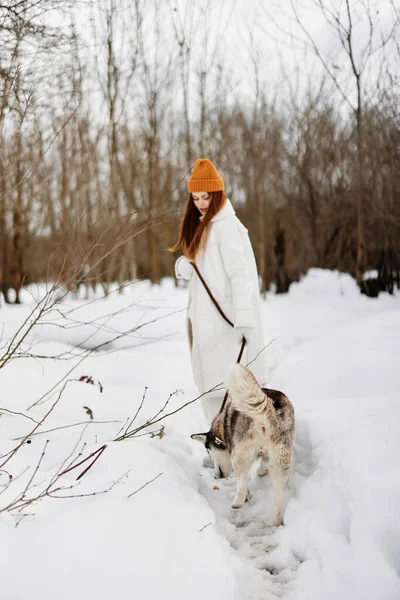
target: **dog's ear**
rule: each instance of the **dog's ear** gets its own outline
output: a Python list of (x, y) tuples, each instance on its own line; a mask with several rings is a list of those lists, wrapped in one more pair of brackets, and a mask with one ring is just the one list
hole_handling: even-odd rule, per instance
[(204, 445), (205, 445), (207, 437), (205, 433), (199, 433), (197, 434), (192, 434), (191, 437), (192, 439), (201, 443)]

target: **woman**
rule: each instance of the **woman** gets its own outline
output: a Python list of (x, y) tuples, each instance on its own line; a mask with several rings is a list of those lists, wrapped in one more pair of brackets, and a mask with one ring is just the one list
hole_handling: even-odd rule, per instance
[[(258, 277), (254, 255), (247, 231), (235, 215), (235, 211), (224, 193), (224, 182), (212, 162), (207, 159), (198, 159), (195, 164), (187, 186), (190, 195), (182, 216), (178, 242), (170, 251), (182, 249), (183, 255), (175, 263), (176, 278), (189, 280), (189, 304), (188, 311), (192, 366), (195, 381), (200, 393), (206, 392), (225, 380), (228, 368), (237, 359), (243, 337), (247, 341), (241, 362), (249, 367), (261, 385), (264, 381), (263, 350), (264, 346), (262, 332)], [(224, 395), (224, 389), (203, 395), (202, 404), (205, 417), (209, 425), (220, 409)], [(190, 262), (195, 262), (206, 283), (225, 314), (234, 324), (234, 329), (224, 320), (211, 300)]]

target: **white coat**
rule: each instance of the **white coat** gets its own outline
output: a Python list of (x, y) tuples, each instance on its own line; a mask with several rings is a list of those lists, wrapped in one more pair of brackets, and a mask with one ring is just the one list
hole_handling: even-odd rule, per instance
[[(199, 270), (226, 316), (237, 326), (253, 328), (251, 339), (245, 348), (241, 363), (245, 365), (251, 362), (249, 368), (261, 385), (265, 382), (263, 330), (261, 316), (258, 275), (253, 251), (247, 230), (235, 215), (231, 202), (227, 200), (224, 206), (211, 220), (206, 244), (197, 254), (196, 263)], [(240, 348), (234, 329), (224, 320), (212, 302), (194, 270), (185, 257), (180, 257), (174, 266), (177, 278), (189, 279), (189, 297), (188, 316), (191, 323), (192, 337), (191, 359), (194, 379), (200, 393), (204, 393), (225, 380), (230, 364), (237, 360)], [(211, 395), (219, 400), (218, 407), (213, 410), (216, 415), (224, 392), (219, 390)], [(206, 415), (209, 422), (215, 415)]]

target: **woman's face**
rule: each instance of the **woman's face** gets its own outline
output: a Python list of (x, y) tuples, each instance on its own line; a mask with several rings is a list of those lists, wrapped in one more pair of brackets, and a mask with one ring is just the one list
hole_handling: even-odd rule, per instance
[(192, 197), (195, 205), (201, 214), (201, 215), (205, 215), (209, 207), (211, 200), (211, 195), (207, 192), (195, 192), (197, 193), (192, 193)]

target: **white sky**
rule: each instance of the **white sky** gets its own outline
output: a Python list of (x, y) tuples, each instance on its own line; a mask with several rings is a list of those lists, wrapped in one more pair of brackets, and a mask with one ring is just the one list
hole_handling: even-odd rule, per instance
[[(298, 89), (298, 95), (312, 82), (318, 84), (323, 69), (313, 53), (305, 54), (304, 45), (297, 39), (307, 37), (294, 20), (295, 9), (344, 90), (354, 104), (354, 81), (350, 72), (350, 63), (341, 46), (338, 36), (316, 6), (319, 0), (141, 0), (143, 8), (146, 56), (152, 72), (162, 77), (171, 54), (175, 54), (173, 70), (177, 77), (176, 93), (173, 97), (174, 105), (178, 106), (182, 96), (177, 55), (179, 47), (174, 31), (174, 22), (181, 36), (182, 30), (191, 47), (190, 101), (195, 113), (199, 100), (199, 69), (209, 71), (207, 91), (212, 91), (217, 64), (224, 64), (233, 97), (247, 98), (251, 102), (254, 98), (256, 68), (261, 87), (271, 97), (286, 98), (288, 81)], [(111, 0), (93, 0), (92, 9), (80, 7), (74, 14), (80, 31), (86, 41), (87, 48), (83, 56), (89, 71), (96, 80), (95, 55), (104, 74), (105, 60), (104, 17), (99, 17), (99, 8), (110, 5)], [(120, 57), (122, 71), (129, 67), (134, 42), (132, 35), (134, 29), (131, 12), (134, 0), (115, 0), (119, 13), (119, 23), (117, 27), (117, 52)], [(369, 34), (363, 0), (350, 0), (354, 23), (354, 46), (358, 65)], [(382, 31), (388, 33), (394, 21), (393, 0), (369, 0), (370, 7), (378, 7), (374, 13), (375, 29), (373, 44), (378, 45)], [(369, 63), (364, 80), (367, 86), (377, 77), (376, 60), (382, 55), (378, 51)], [(323, 0), (328, 9), (338, 10), (345, 16), (345, 0)], [(388, 56), (392, 63), (392, 69), (399, 69), (400, 60), (392, 53)], [(140, 92), (141, 85), (136, 82), (136, 93)], [(158, 27), (159, 43), (155, 42)], [(91, 102), (98, 102), (92, 94)]]

